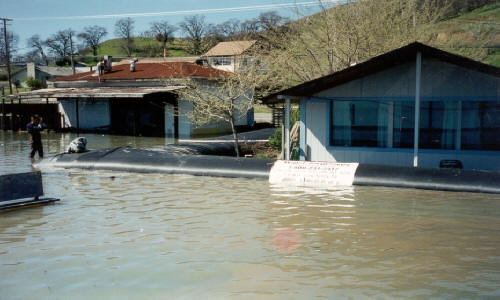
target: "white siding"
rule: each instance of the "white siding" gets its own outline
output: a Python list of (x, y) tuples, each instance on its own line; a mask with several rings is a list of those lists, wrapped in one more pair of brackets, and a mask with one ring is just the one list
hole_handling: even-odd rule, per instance
[(189, 103), (191, 102), (185, 100), (179, 99), (178, 102), (178, 111), (179, 117), (178, 115), (179, 138), (189, 138), (191, 137), (192, 129), (192, 124), (190, 119), (189, 118), (189, 114), (191, 113), (192, 109), (192, 103)]
[(166, 103), (165, 106), (164, 111), (165, 115), (164, 120), (165, 118), (165, 137), (168, 138), (174, 138), (175, 134), (175, 122), (174, 115), (175, 117), (174, 110), (174, 105)]
[[(438, 60), (424, 58), (422, 64), (422, 97), (500, 97), (500, 78), (473, 70), (461, 67)], [(388, 97), (415, 97), (415, 63), (407, 63), (340, 85), (320, 92), (313, 96), (326, 98), (345, 97), (353, 98), (360, 97), (375, 97), (379, 98)]]
[[(108, 100), (93, 100), (79, 99), (79, 124), (80, 129), (85, 129), (90, 130), (102, 127), (110, 126), (111, 121), (110, 118), (110, 109)], [(64, 115), (65, 123), (65, 127), (77, 127), (76, 120), (76, 99), (59, 99), (59, 112)]]

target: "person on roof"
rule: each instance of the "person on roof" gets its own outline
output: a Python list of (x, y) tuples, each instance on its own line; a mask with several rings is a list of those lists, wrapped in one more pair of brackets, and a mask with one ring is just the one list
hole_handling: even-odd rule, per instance
[(130, 72), (135, 72), (135, 69), (136, 59), (132, 59), (130, 62)]

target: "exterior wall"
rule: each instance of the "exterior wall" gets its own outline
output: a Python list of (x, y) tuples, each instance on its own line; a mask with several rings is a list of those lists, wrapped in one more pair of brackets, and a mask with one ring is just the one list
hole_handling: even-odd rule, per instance
[[(188, 101), (182, 99), (178, 99), (179, 106), (178, 111), (179, 139), (185, 139), (190, 138), (194, 136), (213, 135), (220, 135), (224, 134), (231, 133), (231, 128), (229, 123), (223, 121), (217, 122), (213, 122), (209, 124), (194, 126), (192, 122), (189, 117), (192, 111), (193, 104)], [(252, 109), (247, 112), (245, 116), (237, 116), (236, 126), (254, 126), (254, 110)], [(244, 101), (243, 99), (238, 101)]]
[(221, 65), (214, 63), (214, 60), (218, 57), (210, 57), (209, 59), (209, 63), (211, 67), (220, 70), (230, 72), (235, 72), (236, 68), (236, 60), (237, 60), (235, 56), (223, 56), (225, 57), (229, 57), (231, 60), (231, 64), (227, 65)]
[(174, 105), (167, 103), (164, 108), (165, 118), (165, 137), (168, 138), (174, 138), (175, 136), (175, 116)]
[[(423, 58), (422, 63), (422, 85), (421, 96), (431, 98), (466, 98), (500, 98), (500, 78), (496, 77), (473, 70), (464, 68), (434, 59), (429, 59)], [(375, 98), (413, 98), (415, 95), (415, 63), (408, 63), (373, 74), (323, 91), (312, 96), (326, 98), (362, 98), (366, 97)]]
[[(306, 133), (301, 141), (301, 150), (304, 154), (304, 159), (312, 161), (353, 162), (388, 165), (407, 166), (413, 166), (413, 149), (373, 148), (341, 147), (335, 147), (329, 146), (329, 106), (328, 102), (311, 101), (303, 101), (306, 103), (301, 106), (301, 113), (305, 115)], [(447, 159), (453, 159), (460, 160), (463, 164), (465, 169), (500, 170), (500, 152), (492, 151), (468, 151), (446, 150), (433, 150), (419, 149), (419, 166), (435, 168), (439, 167), (439, 161)]]
[[(316, 94), (301, 102), (301, 118), (307, 134), (301, 136), (301, 158), (314, 161), (353, 162), (407, 166), (413, 166), (413, 149), (375, 148), (349, 147), (336, 147), (330, 146), (330, 100), (355, 100), (414, 101), (415, 93), (415, 63), (408, 63), (364, 77)], [(500, 78), (433, 59), (424, 58), (422, 64), (422, 100), (433, 101), (443, 100), (456, 101), (500, 101)], [(419, 149), (419, 167), (439, 167), (439, 161), (447, 159), (456, 159), (461, 161), (466, 169), (500, 170), (500, 151), (434, 150)]]
[[(80, 99), (78, 104), (79, 116), (79, 125), (80, 129), (92, 130), (101, 127), (109, 127), (111, 123), (109, 100), (106, 99), (102, 100), (94, 100)], [(59, 99), (59, 112), (64, 115), (65, 127), (70, 127), (77, 128), (76, 119), (76, 99)]]
[(179, 138), (181, 139), (186, 138), (190, 138), (192, 134), (192, 123), (188, 116), (188, 115), (192, 110), (192, 103), (189, 102), (185, 100), (179, 99), (178, 102), (178, 124)]

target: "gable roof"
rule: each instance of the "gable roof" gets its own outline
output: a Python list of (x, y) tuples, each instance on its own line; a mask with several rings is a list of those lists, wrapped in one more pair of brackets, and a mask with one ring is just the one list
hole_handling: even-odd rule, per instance
[(317, 79), (307, 82), (298, 85), (270, 95), (262, 99), (263, 103), (271, 104), (283, 102), (283, 100), (278, 99), (278, 95), (283, 95), (295, 97), (306, 97), (319, 92), (378, 72), (392, 67), (412, 61), (415, 61), (416, 53), (421, 52), (423, 57), (433, 58), (466, 68), (493, 75), (500, 78), (500, 68), (482, 63), (465, 57), (454, 54), (416, 42), (415, 42), (400, 48), (386, 53), (359, 64)]
[(207, 57), (214, 56), (231, 56), (240, 55), (251, 47), (256, 43), (256, 40), (252, 40), (248, 41), (237, 41), (225, 42), (221, 42), (216, 45), (204, 54), (203, 56)]
[[(130, 72), (130, 67), (128, 64), (114, 65), (111, 71), (100, 76), (102, 80), (137, 80), (150, 79), (183, 78), (187, 77), (206, 78), (219, 78), (225, 76), (227, 72), (186, 62), (167, 62), (163, 63), (137, 63), (135, 66), (135, 72)], [(95, 71), (92, 71), (58, 78), (51, 81), (98, 81), (98, 77), (95, 75)]]

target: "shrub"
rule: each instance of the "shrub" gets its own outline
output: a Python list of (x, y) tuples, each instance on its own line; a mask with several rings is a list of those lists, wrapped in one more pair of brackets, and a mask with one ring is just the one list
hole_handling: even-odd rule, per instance
[(43, 86), (43, 84), (41, 80), (30, 77), (30, 78), (27, 79), (26, 83), (32, 90), (41, 89)]
[(281, 150), (282, 144), (282, 132), (281, 128), (277, 128), (275, 132), (272, 136), (269, 137), (269, 144), (274, 148), (277, 150)]

